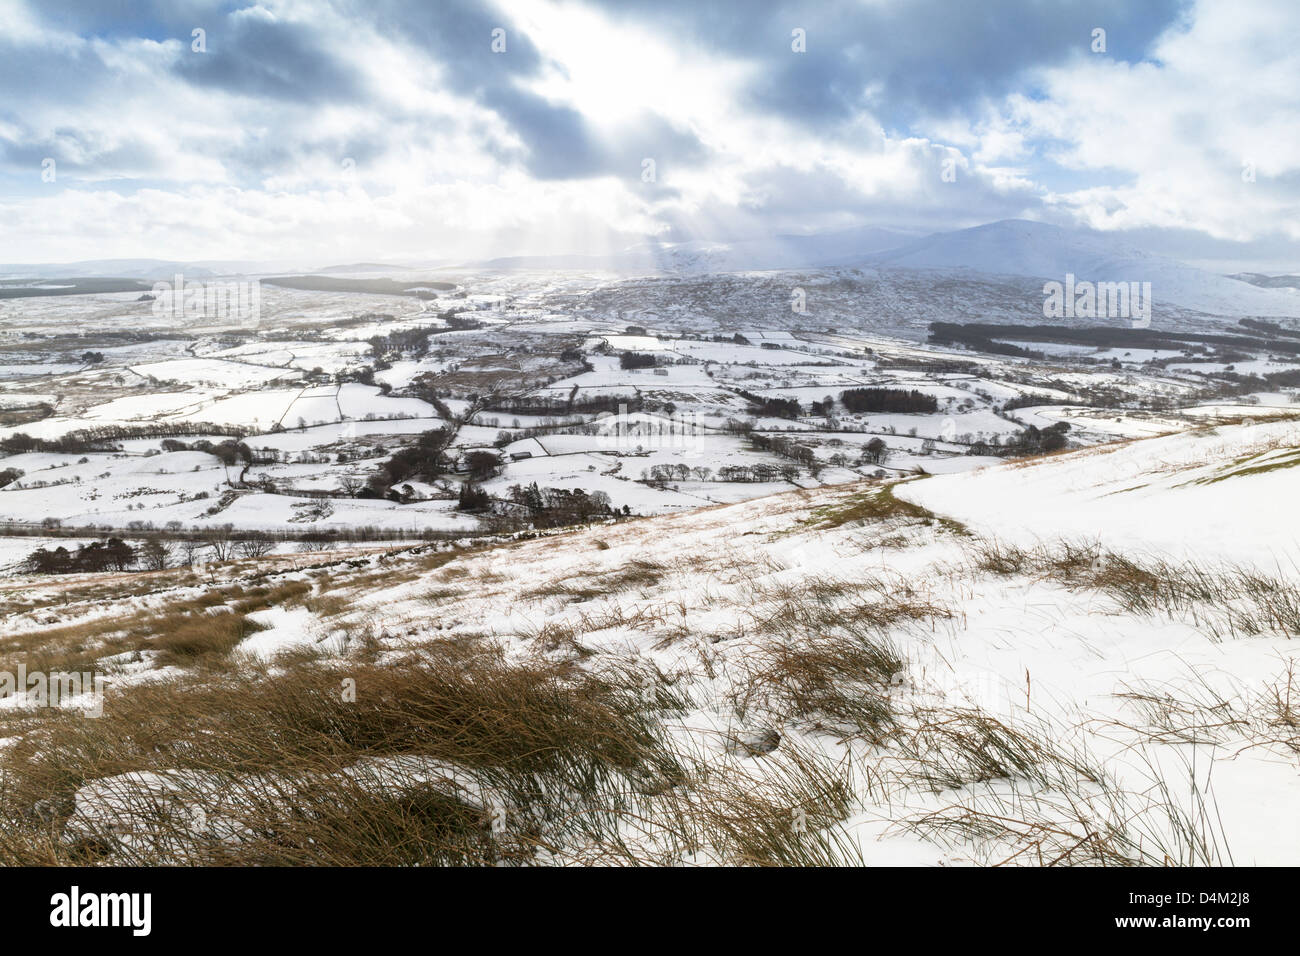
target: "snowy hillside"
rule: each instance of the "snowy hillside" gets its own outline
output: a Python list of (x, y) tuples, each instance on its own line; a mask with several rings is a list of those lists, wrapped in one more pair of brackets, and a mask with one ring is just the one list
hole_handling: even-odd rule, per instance
[[(1300, 635), (1300, 586), (1294, 565), (1268, 568), (1278, 534), (1250, 516), (1260, 501), (1274, 502), (1276, 524), (1285, 523), (1300, 440), (1294, 422), (1234, 426), (991, 467), (978, 474), (803, 490), (746, 502), (511, 541), (274, 557), (130, 577), (33, 578), (0, 589), (9, 621), (2, 662), (108, 670), (105, 720), (49, 723), (49, 736), (28, 734), (42, 719), (13, 696), (0, 711), (0, 815), (4, 861), (441, 863), (1114, 864), (1291, 863), (1300, 851), (1300, 726), (1296, 636)], [(1198, 544), (1195, 565), (1153, 557), (1145, 549), (1179, 532)], [(152, 718), (148, 749), (138, 745), (140, 722)], [(1263, 572), (1233, 566), (1253, 554)]]
[(960, 520), (978, 530), (1029, 548), (1051, 538), (1089, 539), (1113, 550), (1250, 565), (1270, 574), (1300, 568), (1300, 528), (1290, 521), (1300, 476), (1300, 425), (1294, 419), (1198, 429), (1130, 444), (1120, 443), (959, 475), (947, 475), (903, 487), (898, 494), (905, 499)]

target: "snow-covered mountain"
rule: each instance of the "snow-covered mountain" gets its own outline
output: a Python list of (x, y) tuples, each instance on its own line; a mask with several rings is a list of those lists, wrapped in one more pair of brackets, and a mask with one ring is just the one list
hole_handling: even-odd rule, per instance
[(1134, 247), (1109, 234), (1085, 229), (1072, 229), (1026, 220), (1004, 220), (968, 229), (931, 235), (896, 248), (863, 257), (862, 263), (878, 268), (957, 270), (985, 274), (1015, 275), (1063, 281), (1067, 273), (1092, 282), (1150, 282), (1156, 307), (1174, 306), (1217, 315), (1233, 316), (1250, 315), (1300, 316), (1300, 295), (1295, 290), (1264, 288), (1238, 279), (1209, 272)]
[(1231, 275), (1230, 277), (1264, 288), (1281, 288), (1300, 289), (1300, 275), (1269, 275), (1257, 273), (1241, 273)]
[(1107, 234), (1088, 230), (1073, 229), (1027, 220), (1003, 220), (967, 229), (933, 234), (865, 258), (872, 264), (914, 268), (968, 269), (984, 273), (1044, 277), (1058, 277), (1069, 271), (1079, 275), (1125, 271), (1125, 280), (1136, 270), (1152, 269), (1160, 259)]
[[(881, 274), (935, 270), (946, 273), (945, 278), (1006, 276), (1063, 282), (1067, 274), (1092, 282), (1149, 282), (1157, 314), (1202, 313), (1218, 316), (1300, 317), (1300, 290), (1216, 274), (1134, 247), (1115, 234), (1023, 220), (1004, 220), (972, 228), (917, 237), (891, 229), (867, 228), (814, 235), (787, 235), (737, 241), (647, 242), (608, 256), (523, 256), (477, 263), (477, 267), (516, 270), (584, 270), (634, 274), (700, 275), (733, 272), (857, 268)], [(940, 297), (948, 303), (953, 293), (948, 282)]]

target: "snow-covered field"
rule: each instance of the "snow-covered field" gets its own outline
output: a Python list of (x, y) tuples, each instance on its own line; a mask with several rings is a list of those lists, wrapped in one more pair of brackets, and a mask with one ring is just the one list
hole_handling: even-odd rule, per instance
[[(616, 508), (647, 515), (875, 476), (960, 473), (984, 467), (1029, 431), (1064, 427), (1074, 448), (1135, 436), (1177, 433), (1209, 421), (1287, 415), (1294, 408), (1292, 388), (1226, 389), (1235, 374), (1284, 381), (1300, 363), (1264, 351), (1222, 362), (1179, 362), (1176, 349), (1045, 347), (1047, 361), (992, 357), (920, 343), (910, 320), (898, 317), (897, 334), (882, 333), (869, 313), (856, 328), (828, 328), (824, 316), (758, 322), (772, 275), (755, 273), (718, 280), (717, 314), (686, 314), (662, 297), (677, 290), (694, 297), (705, 279), (661, 281), (573, 275), (461, 275), (455, 297), (432, 303), (401, 297), (264, 288), (260, 322), (244, 329), (189, 318), (178, 326), (122, 294), (9, 301), (1, 349), (23, 364), (0, 387), (0, 441), (24, 435), (49, 442), (93, 430), (104, 438), (54, 462), (17, 454), (0, 460), (24, 475), (0, 489), (0, 517), (30, 523), (49, 520), (107, 528), (196, 527), (228, 522), (249, 530), (300, 530), (359, 522), (390, 528), (476, 528), (481, 517), (444, 511), (466, 479), (454, 459), (477, 450), (499, 455), (502, 462), (482, 484), (492, 497), (506, 498), (516, 486), (600, 491)], [(351, 496), (390, 457), (435, 428), (451, 432), (441, 474), (416, 474), (377, 493), (396, 500), (358, 503)], [(840, 396), (860, 388), (915, 391), (934, 400), (932, 412), (849, 411)], [(188, 444), (244, 441), (254, 466), (231, 468), (208, 452), (168, 453), (167, 440)], [(805, 276), (814, 303), (852, 306), (852, 282), (822, 286)], [(331, 495), (330, 518), (311, 518), (296, 490)], [(67, 324), (113, 328), (118, 339), (65, 338)], [(624, 368), (623, 353), (633, 353), (654, 366)], [(66, 358), (97, 351), (101, 358), (70, 366)], [(230, 491), (237, 499), (208, 511)]]
[[(57, 654), (79, 625), (93, 621), (110, 679), (106, 713), (162, 686), (185, 669), (123, 623), (206, 593), (248, 595), (250, 574), (281, 598), (246, 612), (252, 630), (229, 651), (237, 673), (275, 663), (297, 677), (284, 686), (314, 686), (313, 668), (361, 667), (360, 654), (397, 674), (450, 647), (495, 648), (507, 668), (563, 666), (571, 681), (631, 682), (662, 756), (693, 768), (668, 791), (634, 789), (615, 801), (603, 782), (571, 796), (600, 826), (546, 825), (544, 844), (508, 851), (531, 863), (618, 862), (854, 862), (875, 865), (1053, 864), (1292, 864), (1300, 855), (1300, 746), (1291, 695), (1299, 695), (1300, 578), (1285, 527), (1300, 448), (1295, 422), (1222, 426), (886, 485), (865, 482), (778, 493), (743, 502), (547, 535), (537, 540), (403, 549), (342, 557), (290, 555), (211, 568), (207, 582), (188, 571), (168, 572), (106, 601), (56, 577), (0, 590), (11, 601), (9, 654), (51, 635), (44, 653)], [(185, 822), (162, 844), (151, 842), (156, 820), (132, 842), (110, 844), (108, 860), (203, 859), (214, 833), (232, 853), (243, 852), (266, 777), (223, 776), (219, 747), (227, 719), (207, 713), (204, 733), (184, 745), (212, 777), (176, 777), (167, 756), (80, 785), (61, 824), (68, 839), (120, 825), (161, 786), (209, 828), (201, 834)], [(433, 786), (475, 812), (499, 812), (498, 846), (512, 848), (528, 815), (511, 794), (508, 773), (430, 739), (402, 746), (400, 772), (381, 742), (339, 755), (344, 782), (366, 767), (388, 766), (364, 791), (401, 800), (411, 786)], [(1187, 584), (1181, 561), (1192, 561), (1209, 594)], [(103, 747), (113, 749), (118, 730), (106, 723)], [(221, 669), (198, 681), (225, 688)], [(575, 727), (560, 747), (582, 747)], [(283, 707), (263, 720), (291, 720)]]

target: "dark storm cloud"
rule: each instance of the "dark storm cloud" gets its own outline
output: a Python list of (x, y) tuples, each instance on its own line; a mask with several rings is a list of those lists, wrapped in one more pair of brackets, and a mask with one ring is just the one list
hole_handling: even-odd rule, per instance
[(356, 102), (362, 96), (363, 86), (353, 70), (332, 53), (329, 47), (330, 38), (312, 24), (279, 21), (255, 15), (228, 17), (205, 30), (206, 53), (191, 52), (175, 61), (174, 71), (179, 77), (196, 86), (215, 87), (227, 92), (304, 104)]
[(588, 125), (580, 113), (567, 107), (556, 107), (537, 96), (522, 90), (498, 86), (482, 92), (479, 100), (502, 116), (510, 128), (529, 147), (525, 162), (530, 173), (542, 179), (582, 178), (600, 173), (605, 165), (601, 149), (589, 132)]
[[(952, 115), (983, 98), (1020, 89), (1026, 69), (1060, 64), (1074, 56), (1089, 55), (1093, 28), (1106, 29), (1107, 56), (1132, 61), (1140, 59), (1152, 41), (1178, 19), (1188, 0), (1151, 0), (1136, 5), (1128, 0), (1063, 0), (1053, 3), (1036, 0), (910, 0), (906, 3), (874, 4), (842, 1), (747, 4), (742, 14), (731, 4), (685, 0), (598, 0), (612, 18), (635, 19), (665, 34), (682, 36), (707, 49), (761, 63), (761, 79), (748, 93), (749, 104), (816, 127), (851, 118), (858, 110), (868, 110), (890, 125), (904, 125), (918, 117)], [(805, 30), (807, 53), (792, 53), (792, 29)]]
[(42, 20), (50, 26), (88, 37), (140, 37), (158, 41), (189, 36), (193, 28), (207, 26), (246, 4), (208, 0), (60, 0), (56, 2), (40, 4), (39, 11)]
[[(535, 77), (543, 63), (543, 56), (526, 34), (506, 15), (482, 0), (441, 0), (435, 3), (413, 3), (402, 0), (346, 0), (335, 7), (372, 25), (381, 33), (395, 39), (399, 38), (449, 67), (446, 79), (453, 89), (461, 92), (509, 85), (515, 78)], [(505, 30), (505, 53), (494, 53), (491, 45), (493, 30)]]
[(501, 115), (509, 126), (527, 145), (529, 151), (524, 161), (530, 173), (541, 179), (571, 179), (610, 174), (632, 177), (640, 175), (642, 160), (651, 157), (660, 166), (689, 165), (702, 161), (708, 152), (693, 134), (678, 129), (656, 114), (644, 114), (617, 137), (602, 139), (595, 137), (581, 114), (566, 107), (558, 107), (535, 95), (517, 89), (499, 88), (484, 93), (482, 102)]
[[(552, 104), (520, 87), (519, 81), (536, 77), (545, 61), (528, 36), (503, 14), (483, 2), (454, 0), (433, 4), (381, 0), (377, 3), (346, 2), (340, 7), (369, 21), (384, 35), (404, 41), (444, 66), (444, 81), (449, 89), (495, 111), (524, 143), (528, 151), (524, 161), (530, 173), (542, 179), (575, 178), (601, 173), (606, 161), (586, 121), (580, 113), (563, 105)], [(492, 51), (495, 30), (504, 30), (504, 52)]]

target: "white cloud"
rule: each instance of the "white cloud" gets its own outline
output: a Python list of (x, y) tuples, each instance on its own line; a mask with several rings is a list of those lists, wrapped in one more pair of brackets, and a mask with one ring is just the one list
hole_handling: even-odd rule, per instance
[[(1082, 173), (1108, 173), (1129, 180), (1120, 185), (1088, 185), (1054, 194), (1050, 201), (1098, 228), (1185, 228), (1240, 241), (1279, 231), (1300, 239), (1300, 222), (1294, 215), (1298, 197), (1294, 174), (1300, 171), (1300, 83), (1300, 52), (1293, 40), (1300, 35), (1300, 7), (1258, 0), (1227, 3), (1202, 1), (1190, 14), (1187, 25), (1167, 32), (1152, 50), (1152, 62), (1128, 64), (1099, 57), (1079, 60), (1042, 73), (1043, 98), (1011, 97), (1005, 114), (1058, 165)], [(1245, 163), (1254, 164), (1255, 183), (1242, 181)]]
[[(67, 67), (49, 71), (29, 97), (14, 98), (0, 125), (0, 145), (11, 144), (0, 195), (0, 259), (17, 260), (163, 255), (180, 258), (428, 258), (566, 251), (591, 252), (677, 227), (721, 235), (745, 230), (808, 231), (872, 222), (964, 225), (1015, 214), (1077, 219), (1099, 228), (1178, 228), (1239, 240), (1281, 231), (1300, 239), (1295, 210), (1300, 144), (1295, 77), (1300, 75), (1300, 8), (1263, 2), (1200, 3), (1156, 44), (1151, 63), (1081, 55), (1030, 76), (1035, 92), (980, 102), (890, 133), (868, 109), (817, 126), (787, 111), (757, 107), (747, 96), (763, 77), (763, 63), (699, 37), (557, 0), (512, 0), (500, 9), (510, 43), (530, 42), (541, 54), (538, 72), (513, 75), (513, 89), (574, 112), (603, 157), (579, 179), (538, 178), (528, 172), (536, 144), (484, 96), (456, 59), (439, 61), (415, 36), (383, 31), (356, 6), (269, 0), (230, 19), (293, 32), (320, 67), (320, 81), (348, 80), (347, 95), (293, 97), (224, 77), (222, 82), (191, 82), (176, 70), (195, 65), (187, 37), (162, 40), (118, 35), (85, 38), (41, 24), (39, 8), (14, 3), (0, 8), (6, 43)], [(659, 159), (655, 183), (643, 183), (636, 147)], [(49, 154), (60, 161), (56, 183), (40, 182), (39, 160)], [(299, 80), (286, 65), (265, 63), (270, 83)], [(886, 111), (881, 83), (866, 78), (872, 110)], [(678, 139), (678, 154), (658, 155), (658, 136)], [(228, 42), (220, 21), (209, 25), (209, 44)], [(1242, 161), (1254, 163), (1256, 182), (1242, 183)], [(940, 177), (945, 160), (957, 171), (956, 183)], [(870, 55), (853, 53), (869, 69)]]

